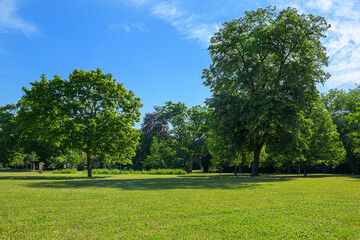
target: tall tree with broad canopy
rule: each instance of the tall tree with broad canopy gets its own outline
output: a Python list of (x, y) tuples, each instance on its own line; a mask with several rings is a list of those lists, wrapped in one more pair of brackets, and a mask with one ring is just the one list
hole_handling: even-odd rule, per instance
[(18, 118), (25, 127), (25, 136), (33, 140), (51, 143), (61, 148), (68, 149), (79, 149), (87, 154), (87, 161), (88, 177), (92, 177), (91, 157), (102, 154), (108, 154), (112, 156), (131, 159), (135, 153), (135, 149), (138, 143), (139, 134), (134, 128), (135, 122), (139, 122), (141, 105), (140, 99), (135, 97), (133, 91), (128, 91), (109, 74), (104, 74), (101, 69), (87, 71), (75, 70), (69, 76), (69, 80), (64, 80), (57, 76), (51, 80), (47, 80), (44, 74), (39, 81), (31, 82), (31, 89), (23, 88), (24, 94), (19, 103), (20, 107)]
[(268, 146), (279, 151), (288, 150), (288, 142), (296, 141), (299, 131), (297, 126), (303, 124), (304, 118), (303, 111), (310, 107), (312, 102), (318, 97), (318, 91), (315, 84), (323, 83), (329, 78), (329, 74), (323, 71), (323, 67), (328, 65), (328, 58), (325, 51), (325, 47), (321, 45), (321, 39), (325, 37), (324, 33), (329, 27), (324, 18), (311, 15), (299, 14), (296, 9), (288, 8), (279, 12), (274, 8), (269, 7), (265, 9), (260, 8), (255, 11), (246, 12), (243, 17), (224, 23), (222, 28), (211, 38), (211, 44), (209, 48), (212, 63), (209, 68), (203, 71), (204, 84), (210, 87), (213, 96), (207, 100), (207, 105), (214, 110), (214, 116), (218, 130), (228, 137), (242, 149), (247, 149), (254, 153), (252, 168), (252, 176), (259, 176), (259, 161), (261, 151), (264, 145)]

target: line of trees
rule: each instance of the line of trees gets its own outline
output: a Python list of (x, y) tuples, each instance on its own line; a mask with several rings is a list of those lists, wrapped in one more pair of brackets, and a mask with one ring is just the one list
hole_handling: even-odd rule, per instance
[(213, 170), (225, 166), (233, 167), (235, 175), (242, 168), (251, 167), (251, 176), (259, 176), (259, 167), (271, 166), (279, 170), (285, 167), (290, 171), (295, 166), (301, 166), (305, 175), (315, 166), (325, 166), (334, 167), (348, 162), (354, 174), (359, 174), (360, 149), (359, 145), (360, 135), (359, 116), (360, 85), (348, 91), (334, 89), (321, 96), (315, 86), (324, 82), (331, 76), (323, 70), (328, 63), (325, 47), (321, 43), (324, 33), (330, 26), (322, 17), (300, 14), (293, 8), (278, 11), (273, 7), (244, 13), (243, 17), (224, 23), (222, 28), (212, 37), (209, 49), (212, 62), (208, 69), (203, 70), (204, 84), (209, 87), (212, 95), (206, 102), (206, 106), (187, 107), (184, 103), (166, 102), (164, 106), (154, 107), (154, 112), (145, 115), (140, 129), (134, 129), (135, 123), (140, 120), (141, 102), (132, 91), (128, 91), (109, 74), (104, 74), (100, 69), (87, 72), (75, 70), (66, 81), (57, 76), (50, 80), (42, 75), (41, 80), (31, 83), (31, 89), (24, 88), (24, 94), (17, 105), (8, 105), (0, 108), (0, 165), (23, 166), (25, 162), (42, 160), (48, 166), (56, 168), (65, 164), (69, 166), (87, 166), (89, 178), (93, 167), (120, 167), (127, 164), (134, 169), (169, 168), (182, 168), (192, 173), (193, 169)]

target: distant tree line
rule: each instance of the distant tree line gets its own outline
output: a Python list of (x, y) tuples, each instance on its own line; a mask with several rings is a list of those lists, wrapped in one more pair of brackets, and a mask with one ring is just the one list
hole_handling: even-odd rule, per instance
[[(113, 156), (102, 152), (90, 155), (92, 164), (95, 168), (116, 168), (125, 167), (136, 170), (166, 168), (172, 169), (181, 168), (191, 172), (194, 168), (205, 172), (218, 171), (219, 166), (223, 167), (225, 172), (233, 171), (234, 173), (250, 171), (253, 159), (253, 153), (249, 150), (241, 149), (224, 134), (218, 134), (216, 118), (212, 110), (206, 107), (196, 106), (189, 108), (183, 103), (176, 103), (168, 102), (163, 106), (154, 107), (154, 112), (145, 114), (140, 130), (133, 129), (139, 137), (134, 143), (134, 154), (129, 156)], [(290, 173), (325, 172), (336, 172), (359, 174), (360, 153), (359, 142), (360, 130), (359, 119), (360, 86), (348, 91), (333, 89), (326, 94), (322, 94), (313, 105), (312, 110), (303, 115), (307, 129), (299, 132), (304, 139), (300, 146), (289, 148), (288, 153), (281, 153), (265, 146), (262, 150), (260, 161), (260, 169), (266, 172)], [(54, 146), (51, 141), (33, 140), (27, 137), (25, 127), (19, 119), (21, 105), (7, 105), (0, 108), (0, 165), (21, 169), (31, 169), (33, 164), (43, 160), (47, 169), (58, 169), (63, 167), (85, 169), (87, 156), (83, 150), (76, 148), (63, 148), (62, 145)]]

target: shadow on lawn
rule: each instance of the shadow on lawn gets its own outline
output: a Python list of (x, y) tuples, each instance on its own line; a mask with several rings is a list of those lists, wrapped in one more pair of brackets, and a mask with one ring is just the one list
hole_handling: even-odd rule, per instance
[[(49, 176), (35, 175), (33, 176), (0, 176), (0, 181), (5, 180), (19, 180), (32, 181), (43, 180), (73, 180), (88, 179), (87, 176), (71, 176), (65, 175)], [(107, 177), (101, 176), (96, 176), (98, 177), (93, 177), (93, 179), (102, 179)]]
[(267, 177), (252, 178), (248, 176), (237, 176), (237, 177), (226, 175), (218, 176), (214, 175), (210, 176), (203, 175), (201, 176), (183, 176), (164, 178), (148, 177), (150, 178), (122, 179), (105, 178), (101, 179), (63, 179), (63, 181), (36, 182), (28, 183), (27, 186), (31, 188), (88, 188), (86, 187), (95, 188), (115, 188), (123, 190), (156, 190), (179, 189), (218, 189), (229, 190), (249, 188), (261, 187), (262, 183), (281, 182), (288, 181), (294, 178), (277, 177), (273, 176)]

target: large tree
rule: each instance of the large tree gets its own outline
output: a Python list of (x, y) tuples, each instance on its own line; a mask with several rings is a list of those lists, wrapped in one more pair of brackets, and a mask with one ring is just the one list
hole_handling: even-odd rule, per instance
[(139, 110), (141, 106), (140, 99), (135, 97), (133, 91), (128, 91), (109, 74), (103, 74), (101, 69), (87, 71), (75, 70), (69, 76), (69, 80), (64, 80), (56, 75), (53, 80), (49, 80), (43, 75), (40, 81), (31, 82), (31, 89), (23, 88), (24, 94), (19, 103), (21, 107), (18, 116), (26, 130), (24, 134), (27, 138), (55, 145), (63, 149), (79, 149), (87, 154), (87, 161), (88, 177), (92, 177), (91, 170), (91, 157), (102, 154), (130, 158), (135, 154), (135, 149), (138, 142), (138, 133), (134, 128), (135, 122), (139, 120), (140, 114)]
[(324, 47), (321, 43), (321, 39), (325, 37), (324, 33), (329, 27), (324, 18), (311, 15), (299, 14), (296, 9), (290, 8), (280, 11), (270, 7), (245, 13), (243, 17), (223, 24), (222, 28), (211, 38), (210, 52), (212, 63), (209, 68), (203, 71), (204, 84), (210, 87), (213, 96), (207, 100), (208, 106), (214, 110), (214, 116), (218, 130), (228, 137), (242, 149), (246, 148), (254, 153), (252, 168), (252, 176), (259, 176), (259, 161), (262, 148), (266, 145), (278, 150), (278, 151), (287, 150), (288, 143), (301, 141), (296, 139), (299, 135), (299, 125), (303, 125), (304, 119), (303, 111), (307, 109), (319, 94), (315, 84), (325, 82), (329, 76), (322, 68), (329, 63)]

